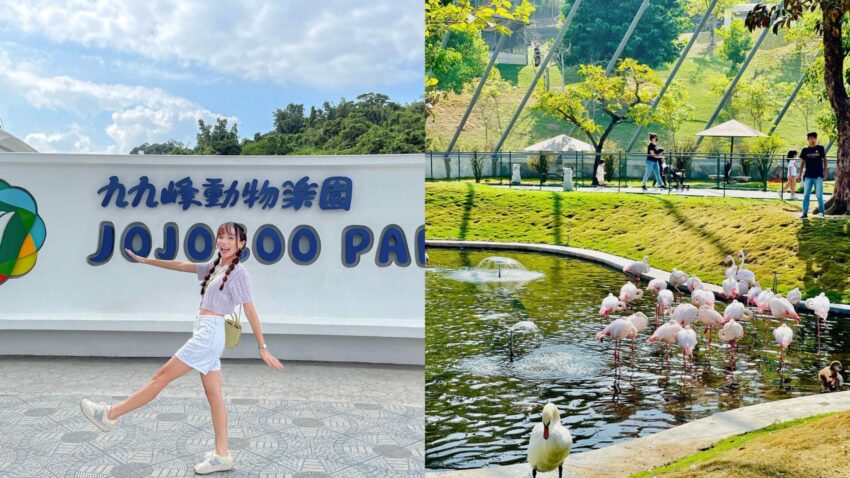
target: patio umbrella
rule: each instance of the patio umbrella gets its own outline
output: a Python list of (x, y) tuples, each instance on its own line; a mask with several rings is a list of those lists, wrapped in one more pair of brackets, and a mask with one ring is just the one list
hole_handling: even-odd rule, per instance
[(731, 139), (730, 150), (730, 158), (732, 154), (734, 146), (734, 139), (737, 137), (766, 137), (767, 135), (735, 120), (729, 120), (729, 121), (697, 133), (696, 136), (713, 137), (728, 137)]
[(524, 151), (557, 152), (582, 151), (586, 151), (591, 152), (595, 151), (592, 145), (566, 135), (562, 134), (524, 148)]

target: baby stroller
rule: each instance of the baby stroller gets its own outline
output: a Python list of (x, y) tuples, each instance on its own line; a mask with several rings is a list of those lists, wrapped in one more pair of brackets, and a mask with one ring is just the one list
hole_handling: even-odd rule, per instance
[(685, 170), (676, 168), (674, 164), (669, 165), (665, 164), (664, 169), (662, 173), (666, 180), (668, 187), (681, 192), (682, 191), (689, 190), (689, 186), (684, 184), (685, 174)]

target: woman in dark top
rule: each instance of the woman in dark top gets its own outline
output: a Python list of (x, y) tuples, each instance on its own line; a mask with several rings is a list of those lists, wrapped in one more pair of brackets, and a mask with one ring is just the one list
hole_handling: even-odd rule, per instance
[(814, 187), (818, 202), (818, 216), (824, 218), (823, 184), (827, 174), (827, 162), (825, 150), (822, 145), (817, 144), (817, 133), (811, 131), (807, 136), (809, 146), (802, 149), (800, 156), (802, 160), (801, 167), (797, 179), (799, 183), (804, 177), (803, 199), (801, 219), (805, 219), (808, 215), (810, 196)]
[(646, 168), (642, 183), (642, 189), (647, 191), (646, 184), (651, 174), (654, 174), (656, 184), (663, 188), (665, 187), (664, 183), (661, 177), (660, 170), (660, 164), (662, 156), (657, 145), (658, 137), (656, 133), (650, 133), (649, 136), (650, 142), (647, 148)]

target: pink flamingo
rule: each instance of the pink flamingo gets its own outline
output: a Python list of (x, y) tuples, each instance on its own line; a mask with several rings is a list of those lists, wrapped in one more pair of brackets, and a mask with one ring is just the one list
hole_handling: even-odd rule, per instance
[(690, 325), (697, 320), (698, 309), (693, 304), (687, 303), (681, 303), (674, 308), (671, 317), (672, 321), (673, 319), (683, 327)]
[[(641, 312), (637, 312), (625, 318), (628, 320), (634, 325), (638, 333), (639, 333), (646, 329), (648, 325), (648, 317)], [(635, 347), (635, 338), (632, 338), (632, 353), (634, 353)]]
[(723, 290), (724, 297), (728, 300), (737, 298), (739, 291), (738, 287), (738, 283), (733, 274), (728, 274), (727, 272), (726, 278), (722, 281), (721, 285)]
[(614, 312), (618, 312), (623, 310), (626, 308), (626, 304), (620, 300), (611, 293), (609, 293), (607, 297), (603, 300), (599, 312), (602, 317), (606, 316)]
[(725, 323), (723, 327), (718, 334), (721, 340), (730, 344), (730, 368), (734, 370), (734, 353), (737, 341), (744, 337), (743, 326), (733, 319), (732, 319)]
[(664, 342), (665, 352), (665, 362), (669, 367), (669, 352), (668, 348), (669, 344), (676, 343), (676, 334), (683, 329), (680, 324), (674, 320), (671, 320), (657, 328), (650, 338), (648, 339), (648, 343), (652, 344), (659, 341)]
[(631, 282), (627, 282), (621, 287), (619, 296), (619, 300), (623, 302), (627, 305), (634, 301), (642, 299), (644, 294), (643, 290), (639, 289), (635, 284)]
[(813, 311), (816, 317), (817, 329), (818, 337), (820, 337), (820, 321), (822, 318), (825, 324), (831, 305), (829, 300), (822, 291), (817, 297), (806, 299), (805, 304), (807, 308)]
[(684, 272), (675, 268), (670, 272), (669, 281), (674, 291), (679, 291), (679, 287), (685, 284), (688, 280), (688, 275)]
[(714, 327), (720, 327), (723, 323), (723, 316), (712, 307), (703, 304), (698, 310), (698, 321), (706, 326), (706, 331), (708, 334), (708, 349), (710, 350), (712, 339), (712, 332)]
[(786, 294), (786, 297), (791, 304), (796, 307), (800, 302), (802, 298), (802, 293), (798, 287), (793, 289)]
[(686, 280), (686, 285), (689, 291), (692, 292), (703, 288), (703, 283), (696, 275), (692, 275)]
[(784, 362), (784, 352), (793, 340), (793, 330), (790, 328), (783, 322), (774, 331), (774, 337), (780, 349), (780, 370)]
[(788, 319), (792, 319), (799, 323), (801, 319), (797, 313), (793, 305), (785, 298), (780, 295), (777, 295), (770, 300), (769, 305), (773, 317), (780, 320)]
[(643, 261), (641, 262), (634, 261), (627, 264), (623, 267), (623, 272), (634, 277), (636, 281), (640, 282), (640, 276), (649, 272), (650, 268), (648, 262), (648, 256), (644, 256)]
[(614, 356), (615, 362), (615, 367), (618, 368), (620, 363), (620, 342), (624, 339), (630, 339), (634, 340), (637, 334), (637, 329), (631, 321), (623, 318), (618, 318), (613, 321), (595, 336), (595, 340), (599, 341), (606, 338), (615, 342)]
[(663, 289), (658, 295), (656, 303), (656, 327), (658, 327), (659, 321), (659, 316), (663, 316), (666, 314), (667, 310), (672, 304), (674, 300), (673, 293), (668, 289)]
[(758, 296), (763, 292), (760, 286), (757, 282), (754, 286), (749, 289), (746, 300), (746, 305), (753, 305), (753, 306), (757, 305)]
[(743, 303), (733, 300), (732, 303), (728, 304), (723, 313), (723, 322), (725, 323), (731, 320), (742, 321), (747, 321), (753, 318), (752, 311), (746, 308)]
[(760, 314), (764, 314), (769, 307), (770, 300), (776, 295), (772, 290), (768, 289), (762, 291), (759, 295), (757, 299), (757, 309)]
[(714, 294), (710, 290), (702, 289), (698, 289), (693, 291), (691, 297), (691, 301), (696, 307), (700, 307), (704, 305), (707, 305), (714, 308), (715, 303), (715, 299)]
[(663, 290), (666, 290), (668, 286), (666, 280), (659, 278), (655, 278), (650, 281), (646, 289), (657, 295)]
[(676, 334), (676, 339), (683, 352), (683, 366), (686, 366), (688, 357), (693, 357), (693, 352), (697, 342), (697, 334), (688, 324)]

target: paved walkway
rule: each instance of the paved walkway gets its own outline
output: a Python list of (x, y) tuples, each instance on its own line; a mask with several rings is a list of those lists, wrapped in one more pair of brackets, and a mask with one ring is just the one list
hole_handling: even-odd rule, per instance
[[(757, 430), (778, 422), (796, 419), (824, 413), (850, 410), (850, 391), (837, 393), (815, 395), (754, 405), (716, 414), (648, 436), (631, 440), (615, 445), (570, 456), (565, 465), (564, 478), (623, 478), (642, 471), (664, 465), (696, 452), (726, 437)], [(530, 467), (527, 463), (500, 467), (491, 467), (472, 470), (441, 472), (428, 472), (426, 476), (436, 478), (513, 478), (530, 476)], [(557, 470), (549, 473), (537, 473), (539, 478), (557, 477)]]
[[(583, 192), (616, 193), (618, 192), (640, 194), (669, 195), (701, 197), (728, 197), (773, 200), (781, 199), (779, 192), (737, 189), (716, 189), (694, 188), (684, 191), (671, 191), (653, 188), (644, 191), (639, 187), (618, 188), (614, 185), (601, 188), (593, 187), (578, 187), (576, 191)], [(506, 184), (500, 185), (493, 183), (492, 187), (540, 191), (541, 187), (530, 185), (510, 186)], [(541, 190), (549, 192), (563, 190), (562, 186), (544, 186)], [(798, 193), (797, 199), (793, 201), (785, 194), (784, 201), (801, 203), (803, 195)], [(810, 207), (817, 207), (816, 198), (812, 196)], [(824, 194), (824, 201), (830, 200), (831, 194)]]
[[(229, 447), (235, 462), (235, 470), (210, 476), (279, 478), (362, 477), (421, 477), (424, 470), (424, 374), (421, 367), (287, 362), (283, 371), (273, 370), (258, 360), (223, 360), (223, 385), (229, 417)], [(56, 357), (0, 357), (0, 477), (173, 477), (194, 476), (193, 468), (215, 444), (209, 409), (197, 371), (191, 372), (170, 384), (153, 402), (120, 418), (117, 429), (102, 434), (79, 411), (79, 400), (84, 397), (113, 403), (124, 398), (150, 378), (166, 360)]]

